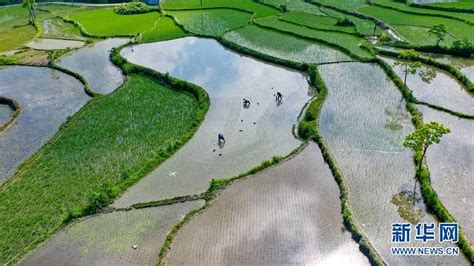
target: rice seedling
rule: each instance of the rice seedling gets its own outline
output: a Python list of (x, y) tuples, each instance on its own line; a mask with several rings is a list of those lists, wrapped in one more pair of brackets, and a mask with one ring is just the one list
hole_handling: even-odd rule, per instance
[(155, 24), (154, 28), (151, 30), (143, 32), (141, 36), (140, 42), (146, 43), (147, 42), (153, 42), (174, 39), (178, 38), (188, 35), (181, 28), (176, 25), (172, 18), (167, 17), (163, 15)]
[(309, 14), (302, 12), (288, 12), (290, 13), (285, 13), (279, 17), (282, 20), (287, 21), (314, 28), (326, 30), (340, 31), (350, 33), (357, 33), (355, 25), (343, 26), (338, 25), (339, 19), (327, 16), (317, 16)]

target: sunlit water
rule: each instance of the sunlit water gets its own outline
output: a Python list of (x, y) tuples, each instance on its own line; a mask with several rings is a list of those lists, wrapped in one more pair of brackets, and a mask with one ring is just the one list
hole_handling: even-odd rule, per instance
[[(246, 171), (265, 160), (269, 160), (273, 155), (285, 155), (298, 146), (300, 142), (292, 136), (292, 126), (297, 123), (297, 117), (305, 102), (309, 100), (308, 91), (308, 84), (304, 76), (300, 73), (258, 61), (227, 50), (214, 40), (189, 37), (182, 39), (164, 42), (139, 45), (122, 50), (122, 55), (133, 63), (157, 70), (202, 86), (209, 93), (211, 105), (204, 121), (192, 139), (172, 157), (130, 189), (115, 202), (115, 206), (123, 207), (137, 203), (203, 192), (208, 188), (210, 179), (230, 177)], [(221, 149), (218, 145), (217, 138), (219, 132), (223, 133), (227, 143)], [(283, 95), (283, 103), (278, 106), (274, 95), (279, 90)], [(250, 99), (252, 105), (247, 109), (243, 108), (242, 98)]]
[(56, 50), (70, 48), (78, 48), (83, 46), (85, 42), (79, 41), (70, 40), (54, 39), (42, 38), (38, 38), (27, 44), (28, 47), (40, 50)]
[(8, 105), (4, 104), (0, 104), (0, 127), (6, 124), (11, 118), (11, 116), (13, 112), (12, 108)]
[(16, 167), (38, 149), (51, 138), (68, 116), (72, 115), (89, 100), (80, 82), (72, 77), (55, 70), (45, 68), (17, 66), (7, 68), (0, 71), (0, 95), (16, 100), (20, 104), (21, 110), (20, 115), (11, 127), (0, 134), (0, 183), (6, 181), (14, 172)]
[[(423, 102), (424, 102), (436, 105), (458, 112), (474, 115), (474, 96), (468, 93), (462, 84), (445, 72), (431, 66), (423, 64), (414, 75), (409, 74), (407, 78), (407, 85), (412, 91), (415, 98)], [(394, 66), (393, 68), (403, 81), (404, 75), (402, 66)], [(380, 57), (386, 62), (393, 66), (396, 60), (388, 57)]]
[[(389, 247), (401, 245), (391, 243), (391, 224), (401, 222), (434, 222), (434, 218), (428, 214), (418, 191), (414, 186), (414, 168), (412, 152), (402, 145), (404, 136), (415, 129), (405, 108), (405, 102), (394, 84), (378, 65), (359, 63), (344, 63), (340, 64), (324, 65), (319, 67), (321, 74), (329, 89), (328, 97), (323, 106), (320, 121), (321, 132), (343, 174), (347, 180), (350, 194), (350, 202), (356, 219), (371, 242), (387, 262), (392, 265), (430, 265), (438, 263), (464, 263), (464, 257), (392, 256)], [(408, 246), (440, 246), (437, 242), (422, 243), (413, 240)], [(416, 198), (412, 200), (415, 191)]]
[(127, 39), (107, 39), (86, 47), (84, 47), (69, 54), (62, 58), (58, 64), (62, 67), (78, 73), (84, 77), (88, 82), (92, 91), (104, 94), (112, 92), (123, 83), (124, 77), (120, 70), (109, 60), (110, 51), (113, 47), (117, 47), (126, 43), (130, 40)]
[(440, 123), (449, 128), (451, 132), (443, 137), (440, 143), (431, 146), (427, 153), (427, 160), (431, 175), (432, 185), (440, 197), (441, 201), (458, 221), (470, 240), (474, 239), (474, 136), (472, 135), (474, 131), (474, 121), (470, 120), (460, 119), (449, 114), (435, 110), (425, 106), (416, 106), (423, 113), (424, 122), (435, 121)]

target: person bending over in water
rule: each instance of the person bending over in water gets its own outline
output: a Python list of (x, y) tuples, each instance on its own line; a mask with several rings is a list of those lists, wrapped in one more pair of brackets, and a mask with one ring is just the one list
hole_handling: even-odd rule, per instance
[(276, 100), (279, 104), (282, 100), (283, 95), (279, 92), (277, 92), (276, 95)]
[(223, 134), (221, 133), (219, 133), (218, 136), (218, 142), (219, 144), (224, 143), (226, 142)]
[(244, 98), (243, 100), (243, 104), (244, 108), (249, 108), (251, 103), (250, 102), (250, 101)]

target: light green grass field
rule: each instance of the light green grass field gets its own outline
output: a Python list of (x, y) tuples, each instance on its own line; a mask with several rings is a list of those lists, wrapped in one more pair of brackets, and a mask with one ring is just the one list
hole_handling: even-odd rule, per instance
[(339, 26), (335, 24), (340, 20), (335, 18), (326, 16), (317, 16), (302, 12), (291, 12), (282, 14), (280, 17), (281, 20), (292, 22), (314, 28), (330, 30), (347, 32), (348, 33), (357, 33), (355, 26)]
[(291, 11), (296, 11), (303, 12), (311, 14), (324, 16), (325, 14), (321, 12), (317, 6), (311, 4), (306, 2), (303, 0), (290, 0), (292, 1), (284, 0), (263, 0), (264, 3), (272, 5), (276, 7), (280, 7), (282, 5), (286, 5), (288, 10)]
[(313, 1), (318, 2), (322, 4), (336, 7), (341, 9), (350, 11), (354, 11), (363, 6), (367, 5), (365, 0), (348, 0), (344, 1), (338, 0), (315, 0)]
[(446, 2), (432, 3), (426, 5), (441, 7), (448, 8), (471, 9), (473, 9), (474, 7), (474, 1), (470, 0), (459, 0), (456, 2)]
[(155, 21), (157, 21), (160, 16), (158, 12), (152, 12), (136, 15), (119, 15), (113, 12), (113, 8), (100, 8), (102, 9), (97, 9), (74, 13), (67, 17), (81, 24), (89, 33), (103, 36), (120, 35), (132, 35), (144, 32), (153, 29)]
[(275, 17), (268, 17), (257, 20), (257, 24), (269, 27), (289, 33), (293, 33), (301, 35), (315, 40), (319, 40), (342, 47), (349, 50), (356, 55), (363, 58), (372, 57), (372, 55), (366, 50), (360, 47), (360, 45), (368, 41), (363, 38), (348, 34), (336, 32), (321, 31), (307, 28), (282, 21), (279, 20)]
[(227, 31), (247, 25), (251, 18), (252, 14), (235, 10), (223, 9), (213, 9), (211, 10), (203, 10), (181, 11), (168, 11), (167, 13), (176, 18), (178, 22), (184, 26), (187, 30), (196, 34), (200, 34), (210, 36), (219, 36)]
[(149, 31), (145, 31), (142, 35), (141, 42), (154, 42), (173, 39), (183, 37), (187, 35), (181, 28), (177, 26), (171, 18), (162, 16), (156, 23), (153, 29)]
[(52, 38), (78, 39), (85, 39), (81, 35), (79, 28), (74, 25), (70, 23), (65, 22), (61, 19), (57, 18), (53, 18), (42, 21), (43, 28), (44, 30), (41, 37)]
[(32, 39), (36, 35), (36, 30), (33, 26), (28, 24), (28, 17), (19, 17), (21, 18), (12, 19), (5, 22), (0, 23), (0, 52), (9, 50), (16, 49), (25, 44)]
[[(417, 45), (434, 45), (436, 42), (434, 37), (427, 37), (427, 31), (433, 26), (439, 24), (444, 24), (449, 34), (451, 34), (451, 38), (448, 38), (441, 44), (450, 45), (453, 40), (467, 38), (472, 42), (474, 42), (474, 27), (460, 21), (451, 19), (438, 17), (420, 16), (405, 13), (385, 8), (374, 6), (368, 6), (359, 9), (358, 11), (365, 14), (379, 18), (393, 27), (405, 38), (409, 41)], [(406, 32), (406, 26), (417, 27), (421, 29), (412, 34)], [(405, 27), (399, 27), (400, 25)]]
[(63, 223), (69, 212), (81, 213), (93, 194), (111, 190), (114, 196), (139, 177), (136, 173), (157, 165), (166, 159), (176, 148), (176, 143), (182, 142), (184, 137), (189, 135), (194, 123), (198, 109), (196, 100), (189, 95), (172, 90), (148, 78), (140, 76), (130, 76), (128, 81), (114, 93), (104, 98), (100, 99), (82, 113), (64, 130), (62, 135), (31, 164), (24, 167), (22, 173), (9, 184), (0, 189), (0, 264), (5, 264), (17, 255), (21, 255), (47, 238)]
[(221, 7), (227, 7), (236, 8), (255, 13), (255, 17), (263, 17), (267, 16), (276, 15), (279, 11), (276, 9), (257, 3), (252, 0), (166, 0), (162, 5), (163, 9), (171, 8), (175, 9), (184, 8), (198, 8)]
[(0, 8), (0, 23), (2, 23), (11, 20), (21, 18), (27, 18), (28, 16), (28, 10), (20, 6), (12, 6), (10, 7), (6, 7)]
[[(350, 20), (355, 23), (357, 31), (362, 34), (374, 34), (374, 25), (375, 25), (374, 21), (367, 19), (365, 19), (350, 15), (342, 13), (332, 9), (328, 8), (321, 8), (322, 11), (329, 16), (340, 19), (348, 18)], [(375, 34), (379, 34), (382, 32), (380, 28), (378, 26), (375, 31)]]
[(374, 2), (382, 5), (392, 7), (398, 9), (402, 11), (415, 12), (417, 13), (430, 15), (431, 14), (435, 14), (453, 17), (465, 20), (470, 22), (474, 22), (474, 14), (465, 13), (457, 12), (452, 12), (436, 10), (432, 10), (428, 9), (420, 8), (409, 6), (404, 3), (398, 1), (390, 0), (375, 0)]

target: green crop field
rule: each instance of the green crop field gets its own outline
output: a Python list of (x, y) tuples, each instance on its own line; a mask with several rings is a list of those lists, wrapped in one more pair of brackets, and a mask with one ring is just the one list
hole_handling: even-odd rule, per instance
[(398, 1), (390, 0), (375, 0), (374, 3), (377, 3), (386, 6), (395, 8), (401, 10), (401, 11), (414, 12), (422, 14), (431, 15), (431, 14), (438, 15), (448, 16), (461, 19), (464, 20), (474, 23), (474, 14), (465, 13), (457, 12), (452, 12), (437, 10), (435, 10), (420, 8), (409, 6), (404, 3)]
[(326, 16), (317, 16), (302, 12), (289, 12), (291, 13), (286, 13), (280, 16), (281, 20), (287, 21), (314, 28), (338, 31), (341, 31), (349, 33), (357, 33), (355, 26), (340, 26), (336, 25), (339, 20), (335, 18)]
[(168, 11), (167, 13), (175, 17), (178, 22), (184, 26), (187, 30), (196, 34), (211, 36), (219, 36), (228, 31), (247, 25), (251, 18), (252, 14), (235, 10), (222, 9), (224, 10), (216, 9), (204, 10), (180, 11)]
[(142, 37), (140, 41), (143, 42), (153, 42), (166, 40), (175, 39), (181, 37), (186, 36), (186, 34), (181, 28), (177, 26), (171, 18), (162, 16), (156, 23), (155, 26), (152, 30), (143, 32)]
[(366, 0), (349, 0), (345, 1), (337, 0), (314, 0), (314, 1), (322, 4), (336, 7), (342, 9), (350, 11), (354, 11), (361, 7), (366, 5)]
[(324, 16), (324, 13), (320, 11), (319, 7), (306, 2), (303, 0), (294, 0), (290, 1), (284, 0), (264, 0), (263, 3), (272, 5), (279, 8), (283, 5), (285, 5), (289, 11), (298, 11), (307, 13), (315, 15), (319, 15)]
[(132, 75), (125, 84), (113, 94), (99, 100), (82, 113), (63, 131), (61, 136), (49, 147), (45, 149), (38, 159), (23, 168), (21, 173), (12, 183), (0, 188), (0, 230), (2, 234), (0, 241), (0, 264), (6, 263), (16, 256), (24, 254), (32, 243), (43, 240), (62, 224), (69, 212), (81, 213), (94, 193), (105, 193), (111, 189), (116, 196), (124, 185), (141, 176), (134, 176), (145, 167), (155, 166), (168, 157), (177, 143), (190, 133), (197, 109), (197, 103), (191, 96), (169, 89), (148, 78)]
[(80, 32), (79, 28), (70, 23), (65, 22), (61, 19), (57, 18), (48, 19), (43, 21), (42, 24), (44, 29), (41, 37), (54, 38), (80, 39), (83, 39)]
[(205, 8), (226, 7), (235, 8), (255, 13), (255, 17), (263, 17), (277, 14), (279, 10), (255, 2), (252, 0), (189, 0), (168, 0), (163, 3), (163, 8), (165, 9), (172, 8), (170, 9), (191, 8), (197, 9), (200, 8)]
[(357, 56), (364, 58), (373, 57), (366, 49), (360, 47), (361, 44), (368, 42), (364, 39), (350, 34), (335, 32), (321, 31), (308, 28), (296, 25), (279, 20), (275, 17), (270, 17), (257, 20), (257, 24), (272, 28), (288, 33), (292, 33), (307, 37), (312, 39), (326, 42), (330, 44), (334, 44), (338, 46), (348, 50)]
[(433, 6), (446, 8), (450, 8), (469, 9), (473, 9), (474, 7), (474, 2), (471, 0), (459, 0), (455, 2), (447, 2), (431, 3), (426, 5)]
[[(332, 9), (328, 8), (321, 8), (322, 11), (327, 15), (338, 19), (342, 19), (346, 18), (353, 22), (356, 26), (357, 31), (362, 34), (374, 34), (374, 28), (375, 24), (373, 20), (365, 19), (350, 15), (342, 13)], [(375, 34), (381, 34), (381, 30), (378, 26), (375, 31)]]
[(132, 35), (144, 32), (153, 29), (155, 23), (160, 16), (158, 12), (150, 12), (145, 14), (133, 15), (119, 15), (113, 12), (113, 8), (103, 8), (97, 9), (74, 13), (67, 17), (81, 24), (89, 33), (103, 36), (120, 35)]
[[(437, 17), (423, 16), (419, 16), (405, 13), (385, 8), (374, 6), (368, 6), (359, 9), (358, 11), (365, 14), (376, 17), (393, 26), (404, 37), (411, 42), (418, 45), (434, 45), (436, 40), (432, 37), (427, 39), (427, 33), (430, 28), (438, 24), (444, 24), (448, 32), (452, 38), (447, 38), (443, 44), (451, 44), (453, 40), (467, 38), (472, 42), (474, 41), (474, 27), (453, 19)], [(405, 28), (401, 28), (398, 26), (412, 26), (419, 28), (416, 33), (411, 34), (407, 34)]]

